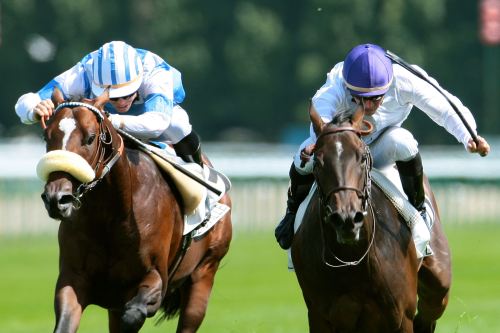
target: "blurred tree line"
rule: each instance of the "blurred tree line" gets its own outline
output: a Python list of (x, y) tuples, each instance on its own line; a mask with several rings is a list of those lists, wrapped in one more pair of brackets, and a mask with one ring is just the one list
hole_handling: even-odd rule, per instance
[[(301, 142), (308, 132), (307, 101), (324, 82), (327, 73), (354, 45), (365, 42), (376, 43), (421, 66), (448, 90), (460, 98), (475, 114), (480, 132), (498, 133), (498, 129), (491, 125), (498, 117), (495, 112), (489, 112), (496, 119), (486, 118), (485, 104), (482, 77), (484, 48), (477, 37), (478, 10), (476, 1), (416, 0), (226, 0), (213, 1), (193, 0), (78, 0), (1, 0), (0, 6), (0, 72), (2, 77), (0, 124), (0, 136), (12, 136), (30, 133), (40, 133), (38, 126), (21, 126), (13, 107), (19, 95), (30, 91), (35, 92), (56, 75), (71, 67), (85, 55), (110, 40), (123, 40), (134, 46), (152, 50), (182, 72), (187, 96), (183, 105), (189, 112), (192, 123), (204, 140), (233, 140), (283, 142)], [(405, 124), (423, 144), (440, 144), (456, 142), (443, 128), (433, 124), (423, 113), (415, 110)]]

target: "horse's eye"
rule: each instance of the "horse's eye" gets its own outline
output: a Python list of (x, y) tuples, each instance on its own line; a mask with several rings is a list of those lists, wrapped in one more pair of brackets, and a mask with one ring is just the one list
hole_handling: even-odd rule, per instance
[(96, 135), (94, 134), (90, 134), (87, 138), (85, 144), (87, 145), (91, 145), (95, 139)]

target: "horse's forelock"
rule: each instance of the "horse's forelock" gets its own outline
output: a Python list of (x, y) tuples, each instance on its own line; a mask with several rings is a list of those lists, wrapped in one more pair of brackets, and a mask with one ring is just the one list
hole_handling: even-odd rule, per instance
[(344, 111), (336, 113), (334, 117), (330, 123), (333, 125), (340, 126), (346, 124), (344, 123), (348, 123), (352, 124), (352, 118), (354, 114), (355, 113), (351, 110), (346, 110), (348, 111)]

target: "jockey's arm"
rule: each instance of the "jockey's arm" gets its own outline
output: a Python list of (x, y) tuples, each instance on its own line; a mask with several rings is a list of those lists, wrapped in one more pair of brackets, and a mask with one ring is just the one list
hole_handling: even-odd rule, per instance
[(138, 115), (126, 114), (111, 114), (109, 118), (114, 128), (119, 128), (136, 137), (144, 140), (157, 138), (169, 127), (173, 110), (173, 101), (164, 95), (162, 94), (155, 93), (153, 94), (149, 94), (142, 105), (143, 109)]
[[(31, 92), (23, 95), (19, 98), (15, 106), (15, 110), (21, 121), (25, 124), (32, 124), (38, 122), (42, 116), (44, 117), (48, 117), (52, 114), (54, 105), (50, 106), (51, 101), (49, 100), (42, 101), (40, 97), (37, 93), (31, 93)], [(40, 110), (36, 111), (35, 112), (35, 108), (40, 104)], [(45, 112), (41, 111), (42, 107), (46, 109)]]
[[(410, 103), (413, 104), (428, 115), (434, 122), (443, 127), (459, 141), (464, 145), (465, 149), (471, 152), (477, 152), (470, 149), (471, 135), (461, 119), (442, 94), (427, 82), (413, 75), (409, 78), (406, 78), (405, 83), (411, 82), (411, 92)], [(446, 95), (456, 106), (472, 130), (476, 133), (476, 122), (470, 110), (455, 96), (441, 88)], [(434, 78), (428, 77), (435, 85), (440, 86)]]
[[(343, 81), (340, 75), (341, 71), (341, 68), (338, 63), (327, 75), (327, 80), (320, 89), (318, 89), (312, 99), (312, 102), (316, 111), (325, 123), (331, 121), (336, 113), (349, 109), (351, 106), (345, 97), (346, 92), (343, 87)], [(311, 128), (311, 136), (315, 136)]]
[(144, 140), (157, 138), (167, 129), (170, 123), (170, 116), (163, 112), (148, 112), (136, 116), (132, 115), (110, 114), (109, 118), (114, 128), (121, 129), (130, 134), (140, 139)]
[(22, 122), (26, 124), (32, 124), (37, 122), (43, 117), (47, 119), (52, 115), (54, 108), (51, 98), (53, 92), (56, 87), (63, 93), (65, 99), (72, 98), (78, 98), (85, 97), (85, 87), (90, 85), (85, 84), (84, 69), (81, 63), (78, 63), (70, 69), (59, 75), (48, 83), (36, 93), (26, 93), (19, 98), (15, 106), (16, 112)]

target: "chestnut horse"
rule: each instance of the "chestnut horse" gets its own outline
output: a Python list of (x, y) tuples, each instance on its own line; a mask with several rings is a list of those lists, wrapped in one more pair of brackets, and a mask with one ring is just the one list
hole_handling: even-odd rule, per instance
[[(62, 152), (67, 165), (49, 174), (42, 197), (50, 217), (61, 221), (58, 235), (60, 252), (58, 276), (55, 293), (55, 306), (56, 322), (54, 332), (77, 332), (82, 313), (88, 305), (95, 304), (108, 310), (109, 332), (138, 332), (146, 319), (161, 310), (165, 319), (179, 315), (177, 332), (195, 332), (202, 323), (218, 266), (228, 250), (232, 235), (231, 219), (229, 212), (207, 233), (188, 242), (183, 238), (184, 212), (181, 197), (170, 179), (157, 166), (150, 156), (134, 148), (124, 147), (124, 142), (101, 110), (108, 99), (104, 94), (95, 100), (86, 100), (82, 103), (64, 103), (48, 121), (44, 134), (47, 152)], [(61, 93), (56, 90), (52, 97), (55, 107), (64, 102)], [(85, 168), (95, 171), (95, 176), (83, 181), (77, 179), (90, 172)], [(230, 198), (226, 194), (220, 202), (230, 206)]]
[[(451, 278), (450, 258), (448, 245), (436, 209), (436, 217), (431, 235), (431, 245), (435, 254), (422, 260), (417, 259), (410, 229), (404, 220), (379, 187), (371, 184), (371, 153), (360, 137), (370, 131), (363, 128), (370, 124), (362, 120), (363, 112), (359, 110), (350, 116), (338, 115), (332, 123), (324, 124), (313, 108), (310, 109), (311, 119), (317, 138), (314, 154), (314, 174), (317, 187), (295, 236), (292, 246), (292, 257), (295, 270), (307, 308), (310, 332), (331, 333), (355, 332), (359, 333), (394, 332), (433, 332), (438, 318), (442, 315), (447, 304)], [(436, 208), (434, 197), (426, 179), (426, 193)]]

